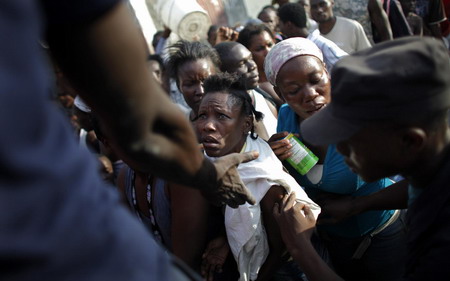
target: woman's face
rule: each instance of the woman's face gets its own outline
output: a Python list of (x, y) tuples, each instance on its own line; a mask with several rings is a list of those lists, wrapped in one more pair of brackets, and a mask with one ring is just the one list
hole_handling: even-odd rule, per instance
[(264, 70), (264, 60), (268, 53), (272, 48), (275, 44), (273, 39), (267, 31), (263, 31), (263, 32), (257, 35), (252, 36), (250, 46), (249, 44), (249, 49), (252, 54), (253, 58), (253, 59), (257, 65), (259, 72), (263, 72)]
[(197, 112), (202, 98), (204, 94), (203, 85), (203, 81), (209, 76), (216, 73), (216, 69), (214, 65), (211, 60), (207, 59), (198, 59), (200, 60), (186, 62), (179, 67), (178, 72), (178, 84), (180, 92), (182, 93), (187, 104), (191, 107), (194, 112)]
[(283, 65), (277, 75), (275, 91), (279, 94), (283, 96), (288, 105), (294, 110), (301, 120), (304, 120), (311, 116), (325, 107), (330, 101), (330, 80), (327, 70), (318, 58), (311, 56), (299, 56), (290, 60)]
[(235, 152), (240, 152), (246, 140), (247, 135), (250, 130), (252, 123), (251, 117), (245, 116), (241, 112), (241, 107), (233, 103), (229, 94), (221, 92), (212, 92), (207, 94), (202, 101), (198, 113), (198, 118), (195, 124), (196, 131), (200, 141), (203, 145), (204, 149), (208, 156), (215, 157), (220, 157)]

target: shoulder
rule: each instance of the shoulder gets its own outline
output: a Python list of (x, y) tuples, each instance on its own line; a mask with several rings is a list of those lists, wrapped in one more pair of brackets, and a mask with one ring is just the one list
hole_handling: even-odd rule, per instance
[(296, 132), (298, 131), (295, 128), (299, 127), (295, 124), (298, 124), (296, 115), (294, 111), (286, 104), (285, 104), (283, 105), (282, 105), (279, 111), (278, 117), (277, 132), (285, 131)]
[(338, 23), (342, 25), (354, 27), (358, 27), (361, 26), (362, 28), (362, 25), (357, 21), (349, 18), (336, 16), (337, 22)]
[(324, 61), (327, 66), (328, 69), (330, 70), (336, 61), (340, 59), (341, 57), (349, 55), (347, 53), (338, 46), (332, 41), (322, 36), (323, 35), (317, 35), (319, 36), (315, 36), (310, 39), (311, 40), (315, 43), (322, 52), (323, 53)]
[(284, 104), (280, 107), (279, 112), (279, 119), (282, 116), (287, 116), (293, 113), (292, 109), (290, 108), (288, 104)]
[(325, 53), (329, 50), (333, 50), (334, 53), (339, 52), (337, 51), (344, 53), (346, 56), (346, 53), (341, 49), (332, 41), (319, 34), (315, 34), (317, 35), (312, 36), (310, 40), (314, 42), (322, 51), (324, 54), (324, 58), (327, 54)]

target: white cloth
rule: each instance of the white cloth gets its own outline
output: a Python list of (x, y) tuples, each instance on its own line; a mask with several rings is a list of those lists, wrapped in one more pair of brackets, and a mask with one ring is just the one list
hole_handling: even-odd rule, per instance
[(307, 21), (308, 27), (308, 32), (312, 32), (317, 29), (318, 29), (318, 23), (312, 19), (310, 18), (309, 17)]
[(254, 100), (255, 106), (255, 110), (263, 113), (264, 115), (262, 122), (263, 123), (269, 138), (274, 134), (276, 133), (277, 123), (277, 119), (269, 107), (266, 100), (263, 95), (254, 90), (251, 90), (253, 94), (255, 101)]
[(317, 29), (309, 34), (307, 38), (315, 43), (322, 52), (324, 60), (327, 69), (331, 74), (331, 70), (335, 63), (342, 57), (348, 55), (345, 51), (340, 48), (332, 41), (320, 35), (320, 31)]
[(371, 44), (368, 39), (361, 24), (354, 20), (337, 16), (336, 17), (336, 22), (334, 26), (330, 32), (326, 34), (320, 34), (324, 37), (336, 43), (336, 45), (349, 54), (353, 53), (353, 52), (369, 48)]
[(91, 113), (91, 108), (86, 104), (82, 98), (77, 95), (74, 100), (74, 105), (80, 110), (86, 113)]
[(82, 128), (81, 127), (79, 134), (79, 147), (83, 148), (81, 149), (87, 149), (85, 150), (89, 151), (86, 141), (87, 140), (87, 136), (88, 132)]
[(259, 271), (268, 255), (269, 251), (266, 232), (261, 220), (261, 215), (260, 202), (272, 185), (277, 185), (284, 186), (288, 195), (291, 191), (295, 191), (297, 197), (297, 201), (307, 204), (313, 212), (316, 219), (320, 212), (320, 207), (309, 198), (293, 177), (284, 171), (281, 163), (266, 142), (260, 138), (253, 140), (248, 136), (245, 151), (259, 151), (259, 157), (255, 160), (247, 163), (243, 163), (238, 166), (238, 171), (242, 180), (254, 197), (256, 201), (255, 205), (244, 204), (235, 209), (231, 208), (227, 206), (225, 212), (225, 223), (228, 240), (233, 254), (237, 262), (240, 275), (239, 281), (256, 280)]

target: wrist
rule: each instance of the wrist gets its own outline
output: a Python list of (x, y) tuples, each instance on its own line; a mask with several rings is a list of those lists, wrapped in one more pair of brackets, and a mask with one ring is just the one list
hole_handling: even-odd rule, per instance
[(209, 191), (217, 189), (218, 184), (217, 177), (217, 173), (216, 169), (214, 165), (211, 161), (204, 157), (202, 163), (201, 167), (195, 175), (192, 182), (193, 187), (203, 191)]

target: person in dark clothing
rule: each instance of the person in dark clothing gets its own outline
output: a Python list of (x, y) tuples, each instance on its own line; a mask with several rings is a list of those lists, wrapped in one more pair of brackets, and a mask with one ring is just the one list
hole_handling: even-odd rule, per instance
[[(408, 230), (408, 253), (403, 280), (446, 280), (450, 274), (450, 262), (448, 258), (450, 226), (450, 190), (449, 186), (450, 148), (450, 130), (448, 122), (448, 113), (450, 106), (450, 58), (444, 45), (438, 40), (427, 37), (422, 38), (412, 36), (378, 44), (370, 50), (358, 52), (338, 62), (332, 74), (332, 101), (329, 106), (301, 124), (301, 131), (305, 139), (316, 144), (337, 143), (337, 149), (343, 155), (348, 166), (366, 181), (371, 181), (400, 173), (406, 180), (375, 193), (357, 198), (342, 198), (328, 203), (321, 215), (333, 216), (336, 221), (350, 215), (369, 210), (379, 209), (408, 208), (406, 219)], [(291, 253), (305, 272), (309, 280), (342, 280), (315, 254), (309, 241), (309, 233), (315, 223), (309, 210), (298, 204), (293, 207), (292, 198), (285, 197), (281, 204), (274, 207), (274, 212), (282, 229), (283, 237)]]
[[(255, 154), (235, 155), (216, 164), (206, 160), (200, 150), (193, 130), (181, 112), (176, 108), (151, 76), (145, 62), (147, 54), (144, 41), (126, 3), (118, 0), (60, 1), (25, 1), (5, 0), (0, 2), (0, 33), (4, 39), (0, 47), (0, 128), (5, 134), (0, 135), (0, 238), (1, 280), (179, 280), (180, 271), (171, 266), (174, 261), (152, 238), (142, 225), (120, 204), (117, 192), (106, 186), (97, 172), (97, 164), (93, 157), (79, 149), (68, 123), (48, 95), (51, 83), (49, 66), (40, 42), (46, 42), (56, 63), (79, 91), (80, 95), (105, 124), (105, 132), (119, 149), (122, 155), (146, 171), (152, 171), (165, 178), (172, 178), (193, 186), (203, 186), (203, 193), (216, 202), (223, 201), (235, 206), (252, 199), (239, 178), (235, 167), (239, 162), (255, 158)], [(228, 185), (229, 175), (234, 176), (238, 184)]]

